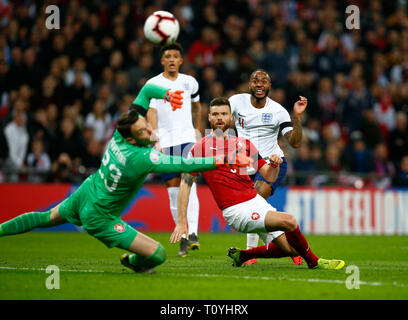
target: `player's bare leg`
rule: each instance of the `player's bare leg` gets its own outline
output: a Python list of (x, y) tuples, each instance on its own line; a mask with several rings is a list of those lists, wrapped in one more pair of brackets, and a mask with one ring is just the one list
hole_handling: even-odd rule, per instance
[(163, 247), (160, 243), (144, 234), (140, 232), (138, 232), (135, 238), (129, 247), (128, 250), (134, 254), (123, 254), (120, 260), (123, 265), (129, 268), (138, 273), (154, 273), (155, 271), (153, 268), (163, 263), (166, 259), (166, 253)]
[(58, 205), (51, 209), (50, 217), (50, 221), (56, 226), (57, 225), (63, 224), (67, 222), (65, 219), (61, 218), (59, 214), (59, 210), (60, 204), (58, 204)]

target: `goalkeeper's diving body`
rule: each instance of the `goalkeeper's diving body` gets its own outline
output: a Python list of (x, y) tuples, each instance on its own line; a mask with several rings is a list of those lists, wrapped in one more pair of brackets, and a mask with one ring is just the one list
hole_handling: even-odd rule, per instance
[[(171, 91), (158, 86), (148, 84), (143, 87), (134, 101), (129, 111), (118, 118), (116, 125), (116, 129), (103, 157), (101, 165), (98, 171), (87, 178), (74, 193), (52, 209), (45, 212), (28, 212), (0, 224), (0, 237), (23, 233), (39, 227), (45, 228), (67, 223), (81, 226), (92, 236), (104, 243), (108, 248), (117, 247), (132, 252), (123, 254), (120, 262), (125, 266), (139, 273), (154, 273), (154, 267), (163, 263), (166, 259), (166, 252), (162, 245), (153, 239), (136, 230), (121, 219), (120, 215), (142, 186), (147, 175), (152, 172), (158, 173), (189, 172), (210, 170), (220, 166), (229, 166), (227, 157), (197, 158), (188, 160), (182, 157), (170, 156), (163, 154), (150, 146), (155, 142), (151, 140), (152, 128), (144, 118), (151, 98), (161, 98), (169, 101), (173, 109), (182, 107), (182, 91)], [(241, 166), (246, 166), (250, 159), (241, 157), (236, 160), (242, 162), (234, 165)]]

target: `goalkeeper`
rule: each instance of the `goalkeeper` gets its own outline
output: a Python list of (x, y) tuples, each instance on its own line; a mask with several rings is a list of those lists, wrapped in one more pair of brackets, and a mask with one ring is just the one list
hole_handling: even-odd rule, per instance
[[(237, 167), (249, 165), (250, 158), (240, 154), (234, 157), (201, 158), (187, 159), (182, 157), (170, 156), (161, 153), (151, 147), (154, 142), (151, 138), (152, 129), (143, 116), (146, 112), (151, 98), (160, 98), (169, 101), (173, 110), (182, 106), (182, 91), (172, 91), (153, 85), (148, 84), (143, 87), (132, 105), (130, 111), (120, 116), (116, 124), (116, 129), (104, 155), (99, 170), (84, 181), (75, 193), (47, 212), (29, 212), (18, 216), (0, 225), (0, 237), (23, 233), (38, 227), (45, 228), (54, 226), (68, 222), (78, 226), (82, 226), (89, 234), (102, 242), (109, 248), (116, 247), (130, 251), (132, 254), (123, 254), (120, 260), (123, 265), (139, 273), (154, 273), (154, 267), (163, 263), (166, 259), (166, 252), (161, 244), (133, 228), (121, 219), (120, 215), (142, 186), (147, 175), (152, 172), (158, 173), (191, 172), (210, 170), (220, 166), (228, 166)], [(228, 163), (227, 159), (233, 158), (234, 163)]]

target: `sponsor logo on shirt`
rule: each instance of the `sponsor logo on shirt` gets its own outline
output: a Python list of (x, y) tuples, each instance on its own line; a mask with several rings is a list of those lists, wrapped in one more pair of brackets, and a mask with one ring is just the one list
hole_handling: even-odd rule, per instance
[(190, 87), (189, 83), (184, 83), (184, 89), (187, 91), (191, 90), (190, 89)]

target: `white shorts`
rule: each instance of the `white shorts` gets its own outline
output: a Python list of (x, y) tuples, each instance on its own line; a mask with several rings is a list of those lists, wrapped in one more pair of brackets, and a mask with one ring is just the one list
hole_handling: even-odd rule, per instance
[(243, 202), (227, 208), (223, 210), (223, 216), (227, 223), (236, 230), (243, 233), (266, 233), (270, 234), (274, 238), (276, 238), (284, 232), (280, 231), (268, 232), (265, 227), (265, 218), (268, 211), (276, 211), (276, 209), (269, 204), (264, 198), (257, 194), (253, 199)]

